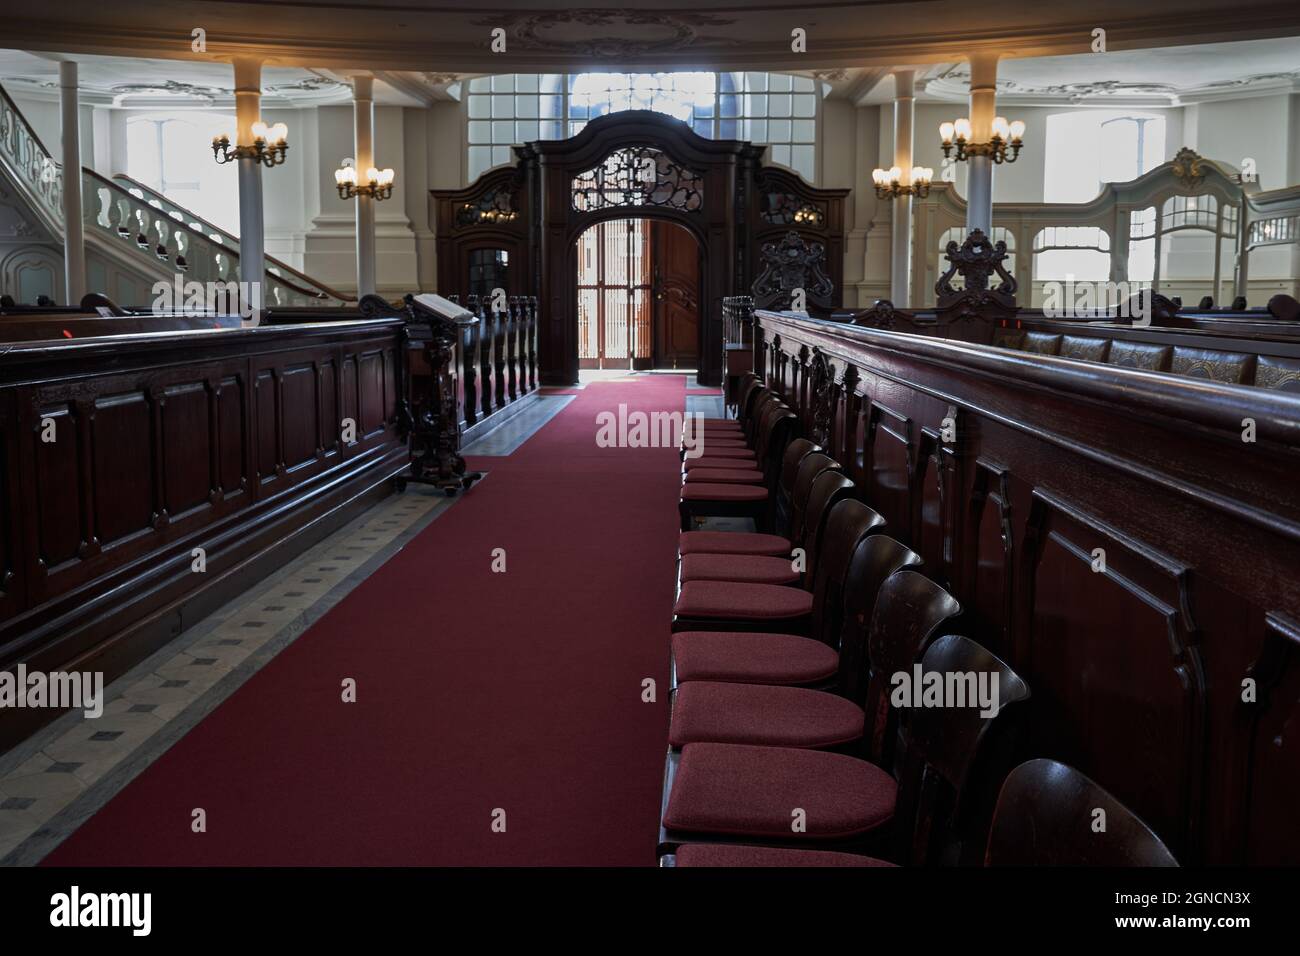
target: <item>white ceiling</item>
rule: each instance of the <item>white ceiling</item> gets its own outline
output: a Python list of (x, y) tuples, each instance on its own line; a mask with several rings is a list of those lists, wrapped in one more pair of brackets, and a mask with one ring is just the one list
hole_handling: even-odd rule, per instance
[[(999, 63), (999, 103), (1009, 106), (1052, 105), (1062, 103), (1105, 106), (1176, 106), (1209, 100), (1259, 95), (1272, 91), (1300, 91), (1300, 37), (1293, 37), (1087, 54), (1005, 59)], [(137, 108), (182, 107), (233, 107), (233, 68), (227, 63), (208, 60), (153, 59), (81, 54), (76, 56), (83, 102)], [(262, 72), (264, 104), (272, 108), (348, 103), (348, 71), (266, 65)], [(460, 96), (460, 81), (471, 74), (376, 71), (375, 98), (380, 105), (416, 106)], [(12, 93), (57, 97), (58, 59), (53, 55), (0, 49), (0, 80)], [(889, 67), (848, 68), (803, 71), (827, 82), (833, 93), (866, 104), (891, 102), (895, 90)], [(920, 102), (963, 102), (967, 99), (969, 74), (965, 62), (918, 65), (917, 97)]]
[[(82, 54), (75, 56), (82, 102), (93, 104), (148, 108), (163, 106), (233, 108), (234, 69), (228, 62), (137, 58)], [(269, 107), (298, 107), (350, 102), (351, 94), (347, 75), (328, 70), (293, 67), (264, 66), (262, 72), (263, 104)], [(0, 81), (12, 92), (36, 96), (58, 97), (58, 60), (52, 56), (0, 49)], [(449, 88), (453, 91), (458, 77), (421, 74), (379, 74), (374, 93), (379, 105), (416, 106), (447, 97)]]
[[(1170, 47), (1003, 60), (998, 65), (998, 99), (1001, 104), (1026, 106), (1068, 103), (1095, 105), (1177, 106), (1212, 100), (1261, 95), (1270, 91), (1300, 91), (1300, 37)], [(916, 84), (918, 101), (964, 102), (968, 97), (969, 71), (965, 62), (924, 68)], [(893, 76), (882, 76), (861, 101), (880, 104), (891, 100), (894, 94)]]

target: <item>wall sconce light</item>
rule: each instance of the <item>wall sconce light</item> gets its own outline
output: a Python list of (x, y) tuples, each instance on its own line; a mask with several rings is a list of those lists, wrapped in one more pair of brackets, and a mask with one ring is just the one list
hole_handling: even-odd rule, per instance
[(909, 195), (924, 199), (930, 192), (933, 174), (933, 168), (914, 166), (911, 171), (909, 184), (902, 184), (902, 171), (897, 165), (887, 170), (879, 168), (873, 170), (872, 177), (877, 198), (886, 199)]
[(335, 171), (334, 175), (340, 198), (345, 200), (359, 196), (368, 196), (378, 201), (391, 198), (395, 173), (392, 168), (378, 169), (371, 166), (366, 173), (366, 183), (357, 185), (357, 172), (354, 166), (343, 165)]
[(228, 134), (223, 133), (213, 138), (212, 145), (215, 160), (220, 164), (225, 164), (239, 159), (248, 158), (256, 159), (269, 168), (282, 164), (286, 160), (288, 127), (283, 123), (277, 123), (269, 127), (260, 120), (250, 127), (255, 141), (250, 145), (241, 145), (231, 146), (231, 140)]
[(1005, 117), (997, 116), (992, 123), (992, 136), (988, 143), (971, 143), (971, 124), (969, 119), (964, 117), (955, 121), (940, 124), (941, 144), (945, 157), (952, 157), (954, 149), (956, 161), (963, 161), (972, 156), (990, 156), (996, 164), (1015, 162), (1022, 147), (1026, 123), (1018, 120), (1010, 122)]

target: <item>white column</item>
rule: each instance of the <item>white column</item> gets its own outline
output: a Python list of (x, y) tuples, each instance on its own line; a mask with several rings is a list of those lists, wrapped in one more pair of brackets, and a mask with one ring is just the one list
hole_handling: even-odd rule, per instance
[[(262, 286), (265, 274), (264, 257), (264, 223), (261, 162), (253, 156), (237, 160), (240, 223), (239, 230), (240, 256), (240, 282), (248, 284), (252, 301), (244, 304), (258, 315), (263, 303)], [(254, 138), (251, 126), (260, 120), (260, 80), (261, 60), (239, 57), (234, 60), (237, 125), (235, 144), (243, 146), (252, 145)]]
[(79, 127), (78, 66), (75, 62), (61, 61), (59, 65), (61, 117), (61, 159), (64, 179), (63, 190), (65, 285), (66, 305), (78, 306), (86, 290), (86, 279), (80, 146)]
[[(969, 58), (971, 75), (970, 86), (970, 118), (972, 143), (987, 144), (992, 137), (992, 122), (996, 114), (996, 80), (998, 53), (978, 53)], [(968, 234), (978, 228), (991, 237), (993, 192), (993, 159), (989, 156), (969, 156), (968, 161), (968, 210), (966, 228)]]
[[(374, 165), (373, 144), (374, 111), (373, 96), (373, 78), (368, 76), (353, 77), (355, 146), (355, 162), (359, 186), (366, 183), (366, 171)], [(376, 292), (376, 243), (374, 198), (362, 195), (356, 198), (357, 291), (359, 297)]]
[[(896, 307), (909, 306), (911, 261), (913, 231), (912, 210), (912, 197), (910, 193), (895, 197), (893, 208), (891, 264), (891, 300)], [(914, 71), (907, 70), (894, 72), (895, 89), (894, 112), (894, 149), (893, 164), (901, 168), (903, 185), (911, 184), (910, 174), (913, 165)]]

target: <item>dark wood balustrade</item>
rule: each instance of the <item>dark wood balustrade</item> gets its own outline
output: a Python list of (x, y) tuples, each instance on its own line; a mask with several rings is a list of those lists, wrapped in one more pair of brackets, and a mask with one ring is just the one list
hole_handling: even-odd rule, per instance
[(467, 295), (461, 304), (481, 320), (463, 333), (457, 366), (459, 374), (461, 424), (470, 439), (496, 424), (489, 420), (537, 390), (539, 380), (538, 349), (539, 308), (537, 296), (507, 296), (505, 309), (493, 310), (491, 298)]
[[(924, 556), (926, 572), (950, 588), (966, 608), (966, 630), (1011, 664), (1032, 687), (1023, 755), (1056, 758), (1079, 768), (1140, 814), (1186, 864), (1294, 864), (1300, 857), (1293, 795), (1300, 791), (1300, 580), (1300, 396), (1280, 391), (1009, 350), (969, 341), (867, 328), (790, 314), (759, 311), (755, 334), (757, 370), (799, 413), (806, 433), (843, 461), (869, 504), (888, 519), (888, 531)], [(990, 336), (995, 319), (981, 320), (977, 300), (968, 296), (939, 317)]]

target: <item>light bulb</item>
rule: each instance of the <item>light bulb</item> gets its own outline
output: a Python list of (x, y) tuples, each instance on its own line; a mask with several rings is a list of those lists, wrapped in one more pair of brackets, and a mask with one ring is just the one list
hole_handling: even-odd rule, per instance
[(1022, 140), (1024, 134), (1026, 129), (1026, 125), (1023, 121), (1017, 120), (1010, 123), (1009, 128), (1010, 139), (1014, 142), (1018, 142)]
[(960, 141), (969, 139), (971, 135), (971, 123), (969, 118), (964, 117), (957, 120), (954, 125), (956, 139)]
[(898, 183), (901, 179), (901, 169), (896, 165), (890, 167), (889, 174), (889, 181), (892, 183)]
[(268, 131), (268, 139), (275, 144), (284, 144), (287, 140), (287, 124), (280, 122), (273, 125)]
[(875, 168), (872, 172), (872, 178), (875, 185), (883, 185), (885, 182), (886, 174), (884, 170), (880, 168)]
[(911, 171), (911, 181), (914, 183), (923, 183), (929, 180), (926, 169), (918, 166), (914, 166)]
[(367, 169), (366, 174), (366, 180), (368, 184), (374, 185), (378, 183), (379, 177), (379, 173), (378, 169), (372, 166)]
[(952, 144), (955, 127), (952, 122), (942, 122), (939, 127), (941, 139), (944, 144)]
[(268, 128), (266, 124), (260, 120), (253, 123), (251, 127), (251, 132), (255, 141), (260, 140), (265, 141), (268, 137)]
[(1007, 140), (1009, 136), (1009, 125), (1006, 117), (996, 116), (992, 122), (991, 128), (993, 136), (1003, 140)]
[(381, 184), (386, 186), (391, 185), (395, 178), (395, 171), (391, 168), (385, 168), (382, 172)]

